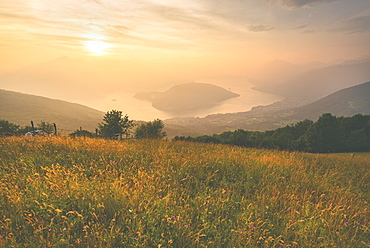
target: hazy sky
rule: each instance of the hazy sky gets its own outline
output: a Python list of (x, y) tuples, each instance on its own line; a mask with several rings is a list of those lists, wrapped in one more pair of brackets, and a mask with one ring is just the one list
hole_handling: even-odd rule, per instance
[(131, 61), (142, 61), (147, 64), (158, 63), (170, 67), (173, 61), (226, 71), (232, 73), (240, 73), (250, 66), (276, 59), (281, 59), (296, 63), (304, 63), (312, 61), (330, 62), (340, 59), (351, 59), (370, 55), (370, 0), (190, 0), (184, 1), (174, 0), (34, 0), (0, 0), (0, 72), (20, 65), (43, 61), (62, 56), (87, 59), (105, 58)]

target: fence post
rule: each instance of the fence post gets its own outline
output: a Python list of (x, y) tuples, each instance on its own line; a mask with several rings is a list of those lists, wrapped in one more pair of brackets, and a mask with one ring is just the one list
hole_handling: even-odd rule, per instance
[(35, 130), (33, 121), (31, 121), (32, 132), (32, 136), (36, 135), (35, 134)]
[(56, 137), (57, 135), (57, 127), (55, 123), (53, 123), (54, 127), (54, 133)]

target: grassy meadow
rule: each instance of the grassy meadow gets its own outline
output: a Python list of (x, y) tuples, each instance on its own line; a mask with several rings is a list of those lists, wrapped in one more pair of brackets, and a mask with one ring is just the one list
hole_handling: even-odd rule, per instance
[(365, 158), (370, 159), (370, 152), (361, 152), (355, 153), (351, 152), (353, 153), (341, 153), (331, 154), (333, 155), (346, 156), (348, 157), (353, 155), (351, 154), (354, 154), (355, 157)]
[(111, 141), (100, 139), (53, 137), (42, 138), (32, 137), (0, 138), (0, 247), (182, 247), (370, 247), (370, 159), (365, 157), (310, 154), (270, 150), (252, 149), (220, 145), (152, 140)]

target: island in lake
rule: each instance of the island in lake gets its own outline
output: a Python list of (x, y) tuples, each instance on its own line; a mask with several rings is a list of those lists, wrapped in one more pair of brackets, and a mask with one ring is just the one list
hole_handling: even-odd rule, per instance
[(230, 98), (239, 97), (239, 95), (223, 88), (215, 85), (202, 83), (189, 83), (174, 86), (166, 91), (164, 92), (157, 92), (137, 93), (134, 97), (138, 99), (151, 102), (153, 107), (159, 110), (169, 112), (184, 113), (213, 107)]

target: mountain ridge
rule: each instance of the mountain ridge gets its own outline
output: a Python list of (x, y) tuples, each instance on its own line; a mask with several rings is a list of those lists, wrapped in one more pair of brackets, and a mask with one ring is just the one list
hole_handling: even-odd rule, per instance
[(45, 97), (27, 94), (0, 89), (0, 118), (22, 126), (29, 125), (32, 119), (35, 123), (42, 121), (57, 123), (58, 129), (62, 129), (66, 131), (70, 131), (75, 130), (81, 127), (92, 132), (102, 120), (104, 113), (100, 111), (77, 103), (73, 103), (61, 100), (53, 99)]
[(294, 108), (292, 107), (281, 110), (282, 109), (267, 106), (263, 107), (257, 107), (247, 112), (224, 114), (210, 115), (203, 118), (178, 118), (168, 119), (164, 121), (165, 125), (172, 125), (177, 126), (177, 132), (192, 133), (198, 135), (219, 133), (227, 131), (232, 131), (238, 129), (262, 131), (271, 130), (291, 124), (306, 119), (310, 119), (314, 120), (324, 113), (332, 112), (332, 114), (342, 116), (351, 116), (357, 114), (370, 114), (370, 81), (340, 90), (312, 103)]
[[(267, 106), (255, 107), (250, 111), (238, 113), (222, 114), (210, 115), (206, 117), (202, 118), (193, 117), (168, 119), (164, 120), (165, 126), (165, 130), (168, 134), (168, 138), (178, 135), (192, 135), (211, 134), (238, 129), (265, 131), (266, 130), (271, 130), (306, 119), (310, 119), (314, 120), (324, 113), (331, 113), (338, 116), (351, 116), (355, 114), (370, 114), (370, 81), (340, 90), (315, 102), (294, 108), (282, 109)], [(4, 119), (19, 125), (29, 125), (30, 121), (38, 122), (42, 121), (53, 122), (57, 124), (59, 129), (71, 131), (75, 130), (81, 127), (88, 130), (93, 131), (102, 120), (104, 113), (100, 111), (79, 104), (38, 96), (21, 93), (0, 89), (0, 119)]]

